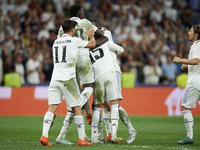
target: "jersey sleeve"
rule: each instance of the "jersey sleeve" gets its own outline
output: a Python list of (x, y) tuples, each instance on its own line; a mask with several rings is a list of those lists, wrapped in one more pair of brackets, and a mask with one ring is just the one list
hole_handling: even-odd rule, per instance
[(63, 32), (62, 25), (59, 29), (57, 36), (57, 38), (59, 38), (63, 35), (64, 31)]
[(110, 41), (114, 42), (113, 41), (112, 35), (111, 32), (109, 30), (105, 30), (104, 32), (104, 36), (106, 36), (109, 40)]
[(88, 43), (88, 41), (83, 40), (79, 38), (75, 37), (75, 45), (76, 43), (79, 48), (84, 48)]
[(115, 42), (108, 41), (107, 44), (109, 48), (109, 50), (116, 52), (117, 54), (121, 54), (123, 51), (124, 53), (124, 51), (123, 47), (120, 46), (114, 43)]
[(200, 49), (199, 51), (200, 47), (200, 43), (199, 43), (195, 45), (194, 49), (193, 58), (198, 58), (200, 61)]

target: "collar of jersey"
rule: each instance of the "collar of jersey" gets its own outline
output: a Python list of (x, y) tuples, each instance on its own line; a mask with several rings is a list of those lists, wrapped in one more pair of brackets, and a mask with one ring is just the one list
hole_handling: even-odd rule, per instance
[(69, 35), (64, 33), (62, 36), (63, 37), (72, 37)]
[(82, 20), (81, 19), (77, 17), (73, 17), (71, 18), (70, 19), (70, 20), (74, 20), (74, 21), (78, 20)]
[(194, 45), (200, 42), (200, 40), (196, 40), (198, 41), (195, 41), (193, 45)]

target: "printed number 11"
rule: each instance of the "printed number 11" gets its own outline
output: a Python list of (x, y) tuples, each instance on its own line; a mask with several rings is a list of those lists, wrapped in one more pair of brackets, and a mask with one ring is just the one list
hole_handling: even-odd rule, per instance
[[(63, 47), (62, 60), (61, 62), (67, 62), (65, 59), (67, 58), (65, 57), (66, 55), (66, 48), (68, 47), (64, 46)], [(54, 47), (55, 49), (55, 63), (59, 63), (58, 58), (58, 46)]]

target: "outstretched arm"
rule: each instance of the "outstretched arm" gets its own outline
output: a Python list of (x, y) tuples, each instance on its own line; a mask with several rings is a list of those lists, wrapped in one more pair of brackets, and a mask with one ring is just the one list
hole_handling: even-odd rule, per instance
[(198, 58), (188, 59), (182, 59), (176, 56), (175, 56), (173, 60), (174, 63), (183, 63), (187, 65), (198, 65), (199, 63), (199, 59)]

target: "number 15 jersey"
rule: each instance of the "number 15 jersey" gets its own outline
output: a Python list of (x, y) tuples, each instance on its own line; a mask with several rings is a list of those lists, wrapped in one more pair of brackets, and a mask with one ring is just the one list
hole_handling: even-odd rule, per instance
[[(77, 57), (76, 57), (79, 51), (79, 49), (85, 47), (88, 43), (88, 41), (85, 41), (79, 38), (73, 37), (67, 34), (63, 34), (62, 37), (59, 38), (55, 40), (52, 48), (53, 52), (54, 70), (53, 68), (52, 80), (66, 81), (72, 78), (76, 78), (75, 71)], [(80, 49), (83, 50), (84, 52), (84, 49)]]
[(95, 79), (115, 69), (114, 68), (114, 67), (112, 58), (110, 52), (111, 44), (113, 43), (109, 42), (107, 42), (102, 45), (94, 49), (91, 49), (90, 52), (90, 58), (94, 72), (95, 76)]

